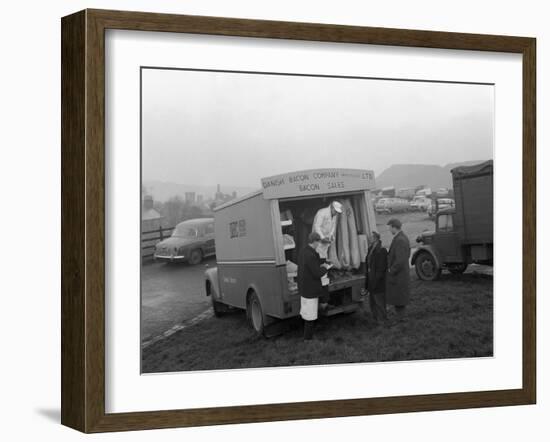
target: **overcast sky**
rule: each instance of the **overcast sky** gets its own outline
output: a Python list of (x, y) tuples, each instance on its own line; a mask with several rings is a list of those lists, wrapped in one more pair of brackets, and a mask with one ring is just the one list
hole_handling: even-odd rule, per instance
[(377, 80), (282, 76), (277, 75), (205, 72), (145, 69), (142, 78), (143, 119), (142, 124), (142, 149), (143, 179), (198, 185), (224, 184), (238, 186), (260, 187), (260, 179), (267, 176), (304, 169), (331, 167), (373, 169), (377, 175), (393, 164), (411, 163), (444, 165), (449, 163), (493, 158), (494, 86)]

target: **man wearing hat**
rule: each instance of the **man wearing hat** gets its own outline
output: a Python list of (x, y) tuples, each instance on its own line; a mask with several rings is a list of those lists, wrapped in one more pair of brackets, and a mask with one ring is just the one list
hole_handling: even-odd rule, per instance
[(322, 259), (326, 260), (328, 256), (328, 250), (331, 243), (335, 240), (335, 236), (337, 223), (337, 216), (342, 213), (343, 207), (341, 203), (337, 201), (333, 201), (328, 207), (324, 207), (318, 210), (314, 219), (312, 231), (318, 233), (321, 239), (320, 245), (318, 247), (317, 251)]
[[(326, 262), (328, 257), (328, 250), (330, 246), (335, 240), (335, 238), (338, 215), (342, 213), (343, 207), (341, 203), (337, 201), (332, 201), (328, 207), (324, 207), (318, 210), (315, 216), (313, 223), (312, 231), (318, 234), (320, 238), (319, 244), (316, 250), (320, 257), (322, 262)], [(328, 292), (329, 278), (326, 274), (322, 279), (323, 294), (321, 298), (321, 307), (325, 310), (328, 306), (329, 294)]]
[(400, 220), (393, 218), (387, 222), (393, 237), (388, 254), (388, 271), (386, 279), (386, 303), (394, 306), (399, 321), (404, 320), (405, 310), (409, 302), (410, 293), (409, 282), (409, 269), (410, 243), (408, 238), (401, 229), (402, 225)]

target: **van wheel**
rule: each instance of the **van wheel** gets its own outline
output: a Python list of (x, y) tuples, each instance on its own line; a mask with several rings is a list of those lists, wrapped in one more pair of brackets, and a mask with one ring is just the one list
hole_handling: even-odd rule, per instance
[(264, 329), (265, 328), (263, 311), (258, 297), (256, 293), (252, 292), (249, 298), (247, 305), (247, 316), (250, 324), (254, 330), (258, 335), (263, 335)]
[(226, 312), (227, 314), (227, 309), (225, 305), (215, 300), (213, 296), (211, 296), (212, 300), (212, 306), (213, 308), (214, 316), (218, 318), (222, 317)]
[(464, 273), (468, 265), (469, 264), (464, 263), (461, 263), (457, 264), (452, 264), (447, 267), (450, 272), (450, 273), (458, 275)]
[(224, 315), (228, 311), (228, 307), (224, 304), (215, 300), (214, 296), (212, 293), (211, 285), (210, 282), (207, 282), (206, 287), (206, 294), (211, 297), (212, 306), (214, 314), (214, 316), (218, 318)]
[(192, 265), (197, 265), (202, 261), (203, 255), (202, 250), (198, 249), (196, 249), (192, 251), (189, 258), (189, 263)]
[(424, 251), (420, 252), (415, 261), (415, 270), (417, 275), (421, 280), (428, 281), (433, 281), (439, 278), (441, 272), (441, 268), (437, 264), (433, 256), (428, 252)]

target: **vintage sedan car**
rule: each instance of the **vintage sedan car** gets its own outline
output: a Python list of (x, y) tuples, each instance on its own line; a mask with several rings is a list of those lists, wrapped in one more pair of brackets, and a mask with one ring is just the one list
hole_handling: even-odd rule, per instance
[(210, 256), (215, 255), (215, 245), (214, 222), (214, 218), (198, 218), (184, 221), (178, 224), (170, 237), (156, 244), (154, 255), (155, 260), (171, 262), (186, 262), (192, 265), (199, 264), (203, 258)]

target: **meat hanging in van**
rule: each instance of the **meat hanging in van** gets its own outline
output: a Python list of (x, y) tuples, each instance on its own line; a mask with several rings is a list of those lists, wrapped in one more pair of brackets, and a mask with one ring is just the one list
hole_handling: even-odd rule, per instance
[(344, 213), (346, 213), (347, 218), (348, 226), (350, 265), (353, 269), (357, 269), (360, 267), (361, 259), (359, 251), (359, 247), (357, 229), (355, 217), (354, 210), (349, 199), (344, 200)]
[(348, 223), (347, 216), (347, 212), (345, 209), (342, 214), (338, 217), (337, 232), (337, 238), (338, 258), (341, 265), (341, 268), (347, 270), (350, 266), (349, 239)]

